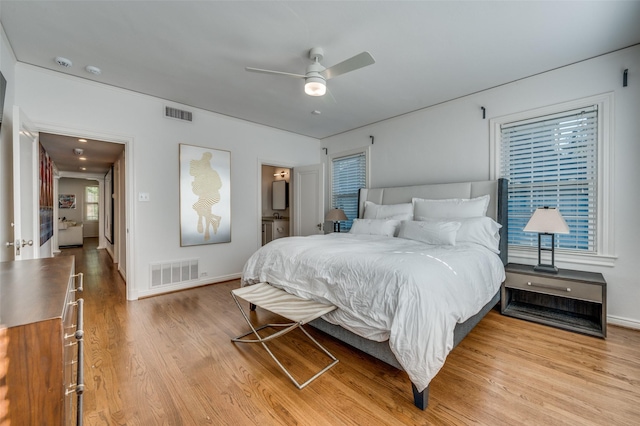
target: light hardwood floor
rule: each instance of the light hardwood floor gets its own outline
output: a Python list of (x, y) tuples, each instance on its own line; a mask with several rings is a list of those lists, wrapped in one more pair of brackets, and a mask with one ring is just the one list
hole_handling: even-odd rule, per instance
[[(95, 241), (87, 240), (84, 248), (65, 249), (61, 255), (76, 255), (76, 271), (85, 273), (85, 425), (370, 425), (423, 424), (544, 425), (640, 425), (640, 332), (611, 326), (606, 341), (506, 317), (493, 310), (450, 355), (432, 384), (428, 409), (422, 412), (413, 406), (410, 384), (405, 374), (312, 329), (311, 333), (341, 361), (336, 366), (300, 392), (259, 345), (231, 343), (230, 338), (248, 330), (229, 293), (240, 284), (238, 280), (131, 302), (126, 302), (125, 285), (104, 250), (95, 250)], [(296, 331), (270, 345), (296, 374), (304, 375), (327, 360), (307, 344), (301, 332)], [(275, 316), (259, 308), (253, 317), (261, 323)]]

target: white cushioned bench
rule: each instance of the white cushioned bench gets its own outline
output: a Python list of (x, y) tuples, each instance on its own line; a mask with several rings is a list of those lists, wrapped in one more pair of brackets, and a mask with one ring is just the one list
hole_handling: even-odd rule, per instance
[[(338, 360), (321, 345), (304, 329), (303, 325), (337, 308), (333, 305), (329, 305), (301, 298), (263, 282), (230, 291), (234, 300), (250, 328), (252, 330), (231, 340), (235, 342), (250, 343), (261, 343), (278, 365), (300, 390), (336, 364)], [(275, 356), (267, 346), (265, 342), (275, 339), (297, 328), (301, 329), (310, 340), (331, 358), (332, 362), (322, 369), (309, 379), (301, 384), (296, 380)], [(255, 328), (237, 299), (239, 298), (288, 319), (293, 322), (278, 324), (266, 324)], [(264, 338), (257, 332), (267, 327), (284, 328)], [(256, 339), (245, 339), (245, 337), (252, 334), (256, 335)]]

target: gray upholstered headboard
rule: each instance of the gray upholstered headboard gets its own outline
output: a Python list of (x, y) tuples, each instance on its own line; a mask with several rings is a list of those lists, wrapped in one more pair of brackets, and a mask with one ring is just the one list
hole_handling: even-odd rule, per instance
[(379, 204), (394, 204), (411, 202), (413, 197), (428, 199), (467, 198), (473, 198), (488, 194), (490, 198), (487, 215), (502, 225), (500, 232), (500, 257), (506, 266), (508, 257), (507, 200), (507, 188), (508, 182), (505, 178), (496, 180), (437, 184), (430, 184), (399, 187), (377, 188), (360, 188), (359, 198), (358, 215), (361, 219), (364, 212), (364, 202), (369, 201)]

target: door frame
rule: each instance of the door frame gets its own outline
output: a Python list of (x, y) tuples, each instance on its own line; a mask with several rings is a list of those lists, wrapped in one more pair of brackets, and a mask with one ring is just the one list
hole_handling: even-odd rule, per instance
[[(281, 168), (287, 168), (291, 170), (295, 167), (290, 163), (277, 160), (273, 160), (258, 158), (257, 161), (258, 165), (257, 182), (257, 229), (261, 229), (262, 225), (262, 166)], [(291, 190), (291, 187), (293, 179), (293, 175), (291, 172), (290, 176), (289, 202), (290, 210), (289, 219), (290, 235), (293, 228), (293, 221), (294, 219), (292, 214), (293, 198), (293, 194)], [(256, 235), (257, 242), (256, 249), (258, 249), (262, 244), (260, 233)]]
[[(134, 280), (135, 274), (135, 234), (129, 231), (130, 226), (134, 223), (135, 213), (135, 205), (133, 171), (134, 156), (133, 143), (133, 137), (117, 135), (84, 129), (80, 129), (73, 127), (69, 127), (48, 123), (33, 122), (38, 132), (42, 132), (62, 135), (71, 137), (92, 139), (124, 145), (125, 161), (125, 196), (123, 199), (125, 203), (125, 223), (120, 225), (125, 227), (126, 237), (124, 244), (125, 248), (126, 276), (124, 277), (126, 281), (126, 290), (127, 300), (138, 300), (137, 286)], [(62, 177), (80, 177), (81, 173), (75, 174), (74, 172), (74, 176), (68, 175)]]
[[(12, 164), (12, 197), (13, 207), (12, 236), (13, 250), (12, 259), (16, 261), (27, 259), (36, 259), (40, 257), (39, 194), (40, 190), (39, 179), (40, 174), (39, 165), (39, 129), (29, 118), (19, 105), (13, 105), (13, 119), (14, 123), (12, 131), (11, 141), (13, 153)], [(30, 175), (32, 189), (25, 198), (21, 186), (23, 167), (26, 163), (30, 166), (24, 171)], [(30, 198), (29, 224), (23, 223), (24, 215), (22, 203), (22, 198), (26, 199)], [(22, 241), (30, 241), (27, 247), (28, 255), (23, 255), (25, 244), (18, 248)], [(29, 147), (29, 158), (23, 157), (22, 152), (27, 143)], [(26, 236), (23, 232), (24, 229), (30, 229)], [(50, 241), (49, 246), (54, 242)]]

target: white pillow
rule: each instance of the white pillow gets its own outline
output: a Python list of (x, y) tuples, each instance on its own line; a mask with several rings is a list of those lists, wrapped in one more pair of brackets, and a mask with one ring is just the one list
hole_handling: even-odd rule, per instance
[[(491, 218), (486, 217), (462, 218), (451, 219), (462, 224), (455, 235), (456, 242), (468, 242), (482, 245), (496, 254), (500, 253), (499, 247), (500, 237), (499, 231), (502, 226)], [(442, 223), (448, 220), (418, 217), (417, 220), (422, 221)]]
[(382, 235), (392, 237), (395, 235), (397, 229), (400, 224), (400, 220), (376, 219), (354, 219), (353, 224), (349, 232), (353, 234), (370, 235)]
[(442, 218), (458, 218), (481, 217), (486, 215), (490, 198), (489, 194), (471, 199), (426, 199), (412, 198), (413, 208), (413, 213), (414, 217)]
[(363, 217), (365, 219), (386, 219), (407, 220), (411, 220), (413, 217), (413, 207), (412, 203), (408, 203), (385, 205), (379, 205), (369, 201), (365, 201), (365, 207)]
[(457, 232), (461, 225), (460, 222), (430, 221), (403, 221), (399, 229), (398, 237), (420, 241), (428, 244), (439, 245), (455, 245)]

